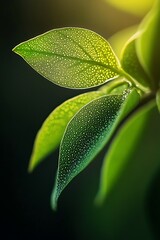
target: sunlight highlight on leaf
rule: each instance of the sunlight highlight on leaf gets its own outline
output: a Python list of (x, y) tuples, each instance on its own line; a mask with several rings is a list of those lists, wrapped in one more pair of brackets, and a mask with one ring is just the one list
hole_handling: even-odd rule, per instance
[(122, 118), (128, 114), (139, 102), (139, 95), (134, 89), (132, 92), (128, 91), (121, 95), (113, 95), (103, 96), (91, 102), (82, 108), (72, 119), (68, 125), (63, 137), (61, 144), (60, 149), (59, 163), (57, 176), (56, 181), (51, 200), (53, 209), (56, 209), (57, 201), (59, 196), (63, 190), (73, 178), (81, 172), (93, 159), (98, 153), (102, 149), (109, 139)]
[(92, 31), (80, 28), (62, 28), (53, 30), (38, 36), (19, 45), (13, 49), (16, 53), (23, 57), (36, 71), (52, 82), (58, 85), (68, 88), (88, 88), (100, 85), (113, 78), (117, 77), (119, 74), (119, 63), (110, 45), (104, 38), (97, 34)]

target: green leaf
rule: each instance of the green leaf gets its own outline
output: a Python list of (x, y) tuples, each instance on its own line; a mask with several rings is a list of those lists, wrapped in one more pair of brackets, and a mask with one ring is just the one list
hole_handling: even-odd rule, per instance
[(160, 26), (159, 28), (160, 20), (160, 1), (158, 0), (151, 11), (142, 22), (139, 29), (140, 35), (137, 39), (136, 42), (136, 46), (137, 54), (141, 64), (152, 80), (156, 88), (159, 86), (160, 72), (160, 68), (158, 67), (160, 64)]
[(160, 89), (159, 89), (156, 94), (156, 101), (159, 112), (160, 112)]
[(132, 115), (130, 117), (121, 127), (114, 138), (106, 155), (104, 159), (104, 162), (102, 166), (100, 184), (99, 191), (96, 198), (96, 203), (100, 204), (104, 202), (104, 201), (108, 196), (125, 168), (126, 167), (130, 157), (135, 150), (136, 146), (138, 146), (140, 140), (140, 136), (141, 136), (145, 126), (146, 126), (146, 122), (151, 111), (155, 105), (155, 100), (151, 101), (144, 106), (142, 107), (138, 110)]
[(99, 91), (95, 91), (97, 92), (91, 92), (83, 94), (80, 95), (69, 100), (68, 100), (56, 108), (47, 118), (43, 124), (36, 137), (30, 162), (29, 167), (29, 171), (31, 171), (48, 155), (57, 148), (60, 143), (62, 137), (65, 129), (68, 123), (71, 119), (84, 105), (88, 103), (94, 99), (99, 97), (103, 95), (103, 93)]
[(138, 39), (138, 34), (135, 34), (127, 43), (123, 50), (121, 62), (122, 66), (122, 68), (134, 78), (141, 84), (146, 87), (150, 86), (150, 84), (148, 76), (145, 72), (141, 65), (137, 56), (136, 50), (136, 46), (135, 44), (137, 37)]
[(104, 146), (107, 142), (111, 136), (117, 126), (124, 116), (125, 116), (138, 104), (139, 100), (139, 94), (133, 89), (130, 93), (129, 89), (128, 91), (121, 95), (113, 95), (103, 96), (91, 102), (83, 107), (72, 119), (68, 125), (64, 135), (61, 142), (60, 151), (58, 171), (56, 181), (51, 200), (53, 209), (56, 209), (57, 201), (59, 196), (63, 190), (73, 178), (81, 172), (85, 168)]
[(100, 85), (115, 77), (119, 76), (119, 63), (112, 49), (107, 41), (102, 37), (92, 31), (80, 28), (62, 28), (53, 30), (22, 43), (13, 49), (16, 53), (23, 57), (36, 71), (49, 80), (54, 83), (61, 86), (69, 88), (88, 88)]

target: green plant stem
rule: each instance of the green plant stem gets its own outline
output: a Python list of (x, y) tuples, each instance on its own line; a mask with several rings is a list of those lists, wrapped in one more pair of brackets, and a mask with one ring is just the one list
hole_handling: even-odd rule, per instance
[(127, 73), (122, 69), (120, 69), (119, 72), (121, 76), (125, 77), (128, 81), (128, 83), (129, 81), (131, 85), (137, 88), (142, 92), (146, 94), (147, 92), (147, 94), (150, 93), (150, 89), (145, 87), (141, 84), (138, 82)]
[(130, 81), (129, 81), (125, 78), (118, 78), (116, 79), (115, 79), (111, 81), (108, 83), (107, 84), (107, 88), (105, 87), (106, 85), (102, 85), (104, 86), (100, 87), (100, 90), (105, 92), (105, 94), (109, 94), (116, 88), (122, 85), (127, 84), (129, 89), (131, 86), (132, 88), (132, 85)]

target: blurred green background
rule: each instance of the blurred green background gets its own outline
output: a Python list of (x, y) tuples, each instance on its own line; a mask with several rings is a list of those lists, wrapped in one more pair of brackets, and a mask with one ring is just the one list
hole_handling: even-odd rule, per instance
[(160, 239), (160, 232), (159, 228), (160, 222), (160, 173), (159, 169), (160, 163), (160, 150), (159, 146), (160, 136), (159, 114), (154, 110), (143, 137), (134, 154), (112, 192), (104, 205), (98, 208), (94, 204), (94, 198), (98, 189), (100, 170), (104, 153), (99, 154), (95, 161), (69, 185), (60, 198), (58, 212), (53, 212), (50, 207), (50, 197), (55, 177), (57, 166), (58, 150), (48, 158), (32, 174), (28, 174), (27, 170), (33, 142), (35, 136), (43, 121), (53, 109), (65, 100), (82, 92), (83, 91), (64, 89), (53, 84), (46, 80), (29, 67), (23, 60), (11, 51), (14, 46), (23, 41), (54, 28), (70, 26), (84, 27), (95, 31), (107, 39), (117, 31), (140, 22), (140, 18), (115, 9), (102, 0), (14, 0), (2, 2), (1, 6), (2, 30), (0, 39), (1, 45), (1, 111), (1, 143), (2, 149), (1, 186), (1, 233), (2, 239), (72, 239), (76, 240), (89, 239), (101, 240), (132, 239)]

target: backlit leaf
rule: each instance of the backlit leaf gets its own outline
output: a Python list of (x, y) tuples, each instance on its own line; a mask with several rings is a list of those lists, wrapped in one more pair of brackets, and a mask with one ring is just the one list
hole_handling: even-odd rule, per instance
[(103, 93), (99, 91), (95, 91), (97, 92), (91, 92), (83, 94), (80, 95), (69, 100), (68, 100), (56, 108), (47, 118), (43, 124), (36, 137), (32, 154), (29, 166), (29, 171), (32, 171), (43, 159), (44, 158), (57, 148), (60, 142), (65, 129), (68, 123), (71, 119), (76, 113), (81, 108), (90, 101), (103, 95)]
[(62, 28), (53, 30), (22, 43), (13, 49), (16, 53), (23, 57), (35, 70), (49, 80), (58, 85), (69, 88), (87, 88), (97, 86), (102, 84), (109, 80), (118, 76), (119, 74), (119, 63), (116, 57), (107, 41), (102, 37), (92, 31), (80, 28)]
[(156, 2), (156, 3), (151, 11), (142, 22), (139, 29), (140, 35), (137, 39), (136, 42), (136, 48), (138, 57), (141, 63), (145, 70), (153, 81), (156, 87), (159, 85), (158, 82), (160, 78), (160, 43), (160, 1), (158, 0)]
[(148, 76), (145, 72), (141, 65), (137, 56), (136, 49), (136, 47), (135, 42), (138, 37), (138, 34), (136, 34), (129, 40), (123, 50), (121, 62), (123, 69), (139, 82), (141, 84), (146, 87), (150, 85)]
[(139, 144), (140, 136), (141, 136), (147, 121), (149, 115), (151, 110), (152, 110), (155, 105), (155, 100), (154, 100), (142, 107), (137, 111), (123, 124), (114, 138), (106, 155), (104, 159), (104, 162), (102, 166), (100, 185), (98, 194), (96, 198), (96, 203), (101, 204), (106, 198), (113, 188), (115, 183), (118, 181), (119, 177), (122, 173), (129, 160), (130, 157), (135, 150), (135, 147)]
[(139, 100), (139, 95), (135, 90), (129, 91), (129, 90), (123, 94), (119, 95), (113, 95), (103, 96), (91, 102), (83, 107), (72, 119), (68, 125), (61, 142), (60, 151), (58, 171), (56, 181), (51, 200), (53, 209), (56, 209), (57, 201), (59, 196), (63, 190), (73, 178), (81, 172), (85, 168), (104, 146), (107, 142), (111, 136), (120, 121), (132, 109), (138, 104)]

